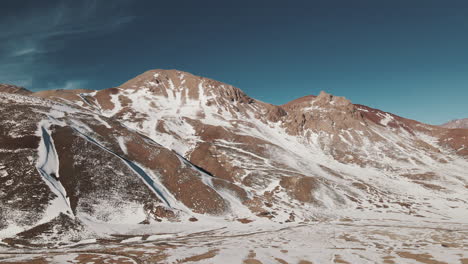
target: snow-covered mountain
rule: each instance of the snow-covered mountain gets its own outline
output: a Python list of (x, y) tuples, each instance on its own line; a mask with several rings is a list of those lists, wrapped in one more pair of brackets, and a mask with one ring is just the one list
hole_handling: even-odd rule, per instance
[(456, 119), (443, 124), (440, 126), (447, 128), (457, 128), (468, 129), (468, 118), (463, 118), (465, 119)]
[(321, 219), (396, 217), (403, 219), (422, 218), (465, 222), (468, 197), (468, 130), (444, 128), (425, 124), (361, 105), (355, 105), (346, 99), (323, 92), (316, 96), (307, 96), (280, 106), (273, 105), (253, 99), (239, 89), (223, 83), (176, 70), (151, 70), (117, 87), (98, 91), (84, 90), (65, 90), (18, 94), (13, 90), (0, 88), (0, 200), (0, 235), (8, 244), (29, 243), (45, 243), (107, 236), (111, 231), (102, 232), (101, 226), (150, 224), (156, 225), (160, 222), (180, 222), (188, 225), (193, 222), (304, 222)]

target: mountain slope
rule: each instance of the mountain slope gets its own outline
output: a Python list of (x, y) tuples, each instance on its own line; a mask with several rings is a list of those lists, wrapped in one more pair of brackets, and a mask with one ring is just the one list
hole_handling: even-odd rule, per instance
[[(231, 185), (220, 180), (216, 188), (211, 176), (191, 164), (182, 157), (134, 131), (130, 130), (119, 123), (83, 109), (79, 109), (47, 100), (30, 97), (0, 93), (0, 109), (2, 124), (0, 128), (0, 198), (2, 205), (0, 212), (2, 238), (22, 231), (22, 236), (27, 236), (28, 229), (51, 221), (58, 224), (74, 219), (77, 224), (86, 226), (85, 222), (97, 222), (114, 224), (137, 224), (142, 222), (173, 221), (185, 221), (198, 214), (219, 215), (230, 214), (230, 197), (224, 197), (221, 191), (230, 189)], [(93, 236), (91, 226), (82, 235)], [(194, 192), (186, 192), (189, 187)]]
[[(25, 174), (34, 181), (29, 186), (37, 187), (38, 202), (32, 206), (23, 205), (23, 199), (28, 199), (21, 190), (3, 187), (0, 199), (10, 205), (2, 215), (9, 224), (0, 231), (6, 238), (6, 230), (26, 230), (58, 217), (80, 222), (75, 226), (91, 237), (101, 235), (93, 227), (96, 223), (115, 224), (155, 223), (159, 221), (187, 221), (194, 217), (201, 221), (299, 222), (333, 218), (374, 218), (391, 217), (403, 219), (422, 218), (463, 222), (468, 194), (468, 178), (465, 172), (468, 168), (468, 130), (447, 129), (421, 123), (365, 106), (352, 104), (349, 100), (324, 93), (301, 98), (279, 107), (253, 99), (239, 89), (223, 83), (176, 70), (151, 70), (117, 87), (98, 91), (78, 90), (38, 92), (28, 96), (0, 94), (2, 119), (2, 159), (1, 169), (8, 186), (27, 186), (18, 175)], [(23, 206), (32, 219), (23, 224), (16, 209)], [(26, 171), (15, 172), (17, 166)], [(16, 164), (27, 159), (28, 164)], [(18, 119), (23, 121), (13, 126)]]

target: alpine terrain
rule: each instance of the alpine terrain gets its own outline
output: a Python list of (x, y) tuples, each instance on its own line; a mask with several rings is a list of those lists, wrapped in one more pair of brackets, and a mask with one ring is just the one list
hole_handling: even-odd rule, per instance
[(117, 87), (100, 90), (53, 90), (34, 92), (11, 85), (0, 85), (0, 263), (308, 263), (468, 263), (468, 129), (429, 125), (365, 106), (325, 92), (300, 98), (283, 105), (273, 105), (251, 98), (237, 87), (177, 70), (150, 70)]

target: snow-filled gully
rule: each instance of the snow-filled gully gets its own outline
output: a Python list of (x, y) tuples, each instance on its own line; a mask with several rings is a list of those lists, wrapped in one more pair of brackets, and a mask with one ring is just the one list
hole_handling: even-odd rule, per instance
[(84, 94), (80, 93), (78, 95), (85, 103), (94, 108), (94, 106), (88, 101), (90, 100), (87, 100), (84, 96)]
[(69, 215), (73, 214), (70, 204), (70, 202), (65, 189), (61, 183), (59, 179), (59, 161), (52, 137), (50, 135), (44, 124), (39, 125), (39, 132), (41, 139), (38, 150), (38, 154), (37, 169), (39, 173), (43, 179), (50, 189), (57, 197), (56, 205), (60, 204), (60, 208), (59, 212), (65, 213)]
[(79, 93), (78, 95), (82, 100), (84, 103), (91, 107), (91, 109), (94, 109), (97, 110), (100, 114), (101, 110), (101, 109), (94, 104), (93, 104), (87, 99), (86, 99), (85, 95), (89, 95), (84, 93)]
[[(122, 160), (125, 164), (137, 174), (143, 181), (156, 195), (164, 204), (170, 208), (174, 208), (169, 201), (168, 197), (170, 196), (169, 192), (161, 184), (156, 182), (152, 177), (145, 172), (145, 170), (133, 162), (118, 154), (107, 148), (92, 138), (74, 128), (72, 129), (80, 134), (84, 138), (89, 142), (108, 152)], [(179, 209), (181, 208), (176, 208)]]

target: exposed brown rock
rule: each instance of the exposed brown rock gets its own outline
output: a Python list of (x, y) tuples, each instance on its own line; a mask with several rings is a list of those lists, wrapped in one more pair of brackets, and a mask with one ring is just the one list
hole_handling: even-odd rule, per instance
[(402, 251), (396, 253), (403, 258), (415, 260), (418, 262), (429, 264), (448, 264), (445, 262), (443, 262), (435, 260), (431, 255), (427, 253), (423, 254), (414, 253)]
[(74, 102), (75, 101), (81, 101), (81, 99), (79, 95), (80, 94), (84, 93), (84, 94), (92, 92), (92, 90), (80, 89), (75, 89), (73, 90), (45, 90), (33, 93), (32, 96), (49, 99), (58, 100), (65, 99), (65, 100)]
[[(164, 184), (176, 198), (197, 213), (201, 213), (220, 214), (227, 210), (228, 205), (216, 191), (203, 183), (200, 178), (199, 174), (188, 166), (183, 164), (175, 155), (174, 153), (166, 149), (160, 148), (157, 153), (151, 153), (153, 150), (147, 147), (146, 148), (136, 142), (129, 142), (127, 146), (129, 153), (129, 158), (139, 161), (149, 168), (159, 171)], [(189, 189), (193, 191), (188, 192)]]
[(468, 157), (468, 129), (449, 129), (441, 131), (439, 140), (439, 144), (443, 146), (448, 147), (452, 149), (459, 155)]
[(108, 88), (110, 89), (106, 89), (98, 91), (94, 97), (95, 98), (97, 102), (103, 110), (109, 110), (114, 108), (116, 106), (112, 103), (111, 98), (111, 96), (114, 95), (118, 95), (119, 91), (118, 88)]
[(281, 180), (280, 185), (284, 188), (296, 199), (302, 202), (314, 203), (318, 203), (314, 196), (313, 197), (313, 192), (319, 188), (320, 184), (317, 180), (311, 177), (285, 177)]
[(428, 172), (426, 173), (406, 174), (402, 174), (401, 176), (405, 177), (412, 180), (429, 181), (433, 180), (438, 179), (437, 175), (433, 172)]

